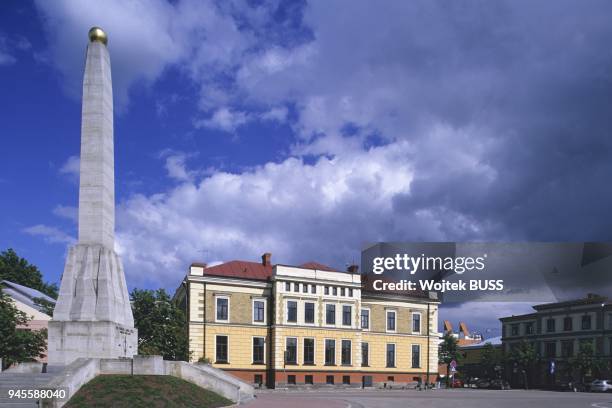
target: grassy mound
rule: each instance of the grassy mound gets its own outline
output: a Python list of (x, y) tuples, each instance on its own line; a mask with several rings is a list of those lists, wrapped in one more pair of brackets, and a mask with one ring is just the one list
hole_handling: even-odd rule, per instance
[(95, 378), (80, 389), (68, 402), (64, 407), (69, 408), (110, 407), (116, 408), (129, 407), (204, 407), (219, 407), (231, 405), (231, 401), (215, 393), (203, 389), (193, 384), (178, 378), (170, 376), (142, 375), (102, 375)]

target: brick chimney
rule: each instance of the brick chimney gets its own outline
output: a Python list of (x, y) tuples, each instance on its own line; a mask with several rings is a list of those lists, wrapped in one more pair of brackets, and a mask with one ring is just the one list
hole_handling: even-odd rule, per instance
[(347, 268), (347, 272), (356, 274), (357, 272), (358, 274), (359, 266), (354, 264), (353, 265), (349, 265)]
[(266, 252), (266, 253), (263, 254), (261, 258), (262, 258), (262, 265), (265, 266), (271, 266), (271, 253)]

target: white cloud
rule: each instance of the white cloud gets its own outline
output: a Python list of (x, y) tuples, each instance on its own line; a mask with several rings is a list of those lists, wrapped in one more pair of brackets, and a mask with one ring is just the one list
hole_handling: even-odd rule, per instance
[(194, 121), (194, 125), (199, 128), (204, 127), (221, 130), (232, 133), (239, 127), (247, 123), (252, 118), (249, 114), (239, 111), (234, 111), (226, 107), (223, 107), (216, 110), (209, 119), (201, 119)]
[[(272, 251), (277, 262), (297, 262), (315, 259), (340, 265), (358, 256), (358, 250), (365, 236), (376, 241), (386, 229), (385, 235), (392, 236), (406, 228), (423, 229), (425, 224), (412, 225), (410, 220), (392, 220), (392, 197), (399, 193), (408, 192), (412, 175), (410, 167), (404, 158), (410, 148), (406, 143), (391, 147), (379, 147), (350, 157), (322, 158), (310, 166), (295, 157), (279, 163), (271, 163), (240, 174), (217, 172), (197, 183), (190, 181), (182, 183), (170, 191), (150, 196), (136, 195), (120, 205), (117, 214), (117, 240), (130, 282), (135, 285), (158, 283), (171, 286), (178, 282), (190, 261), (199, 260), (257, 259), (265, 251)], [(205, 252), (209, 259), (202, 259)]]
[(78, 220), (78, 208), (73, 206), (58, 205), (52, 209), (52, 213), (57, 216), (63, 218), (70, 220), (76, 223)]
[(70, 156), (59, 169), (59, 173), (67, 175), (72, 178), (78, 180), (80, 172), (80, 160), (79, 156)]
[(24, 228), (22, 232), (35, 236), (39, 236), (44, 238), (46, 242), (55, 243), (61, 243), (65, 244), (72, 245), (76, 243), (76, 239), (55, 227), (39, 224)]
[(179, 181), (191, 181), (198, 173), (198, 171), (190, 170), (187, 169), (186, 164), (187, 159), (197, 156), (197, 153), (188, 154), (183, 152), (167, 149), (160, 153), (159, 157), (165, 159), (165, 167), (170, 178)]
[(287, 120), (288, 112), (288, 108), (284, 106), (275, 107), (261, 114), (261, 119), (269, 121), (276, 121), (282, 123)]

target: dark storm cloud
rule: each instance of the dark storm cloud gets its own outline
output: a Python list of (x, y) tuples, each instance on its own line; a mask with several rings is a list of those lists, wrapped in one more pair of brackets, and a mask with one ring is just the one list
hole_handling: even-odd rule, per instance
[[(612, 202), (612, 190), (608, 187), (612, 168), (612, 29), (609, 18), (612, 12), (612, 2), (517, 2), (497, 3), (491, 8), (472, 2), (440, 2), (434, 9), (415, 7), (420, 35), (422, 53), (411, 53), (420, 62), (412, 73), (422, 80), (422, 87), (431, 86), (432, 100), (425, 99), (420, 110), (429, 112), (432, 119), (472, 133), (463, 140), (464, 145), (440, 146), (440, 154), (421, 156), (409, 194), (395, 197), (395, 209), (402, 214), (424, 209), (440, 213), (460, 214), (485, 227), (474, 232), (451, 238), (456, 239), (474, 238), (556, 240), (604, 240), (612, 238), (612, 218), (608, 215)], [(444, 161), (449, 148), (468, 149), (483, 144), (488, 146), (480, 157), (496, 177), (492, 180), (468, 170), (453, 173)], [(441, 80), (450, 86), (440, 88)]]

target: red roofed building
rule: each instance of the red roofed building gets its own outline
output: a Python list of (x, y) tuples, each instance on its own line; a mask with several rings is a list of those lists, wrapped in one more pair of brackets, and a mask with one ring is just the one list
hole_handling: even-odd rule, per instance
[(174, 300), (185, 311), (188, 323), (189, 345), (192, 361), (210, 364), (256, 385), (272, 387), (280, 386), (330, 384), (358, 386), (390, 381), (405, 382), (432, 380), (437, 376), (438, 349), (437, 316), (438, 300), (419, 293), (405, 295), (373, 292), (362, 278), (356, 265), (349, 266), (345, 272), (314, 261), (295, 266), (271, 263), (271, 253), (264, 253), (260, 262), (234, 260), (214, 265), (193, 263), (174, 296)]

